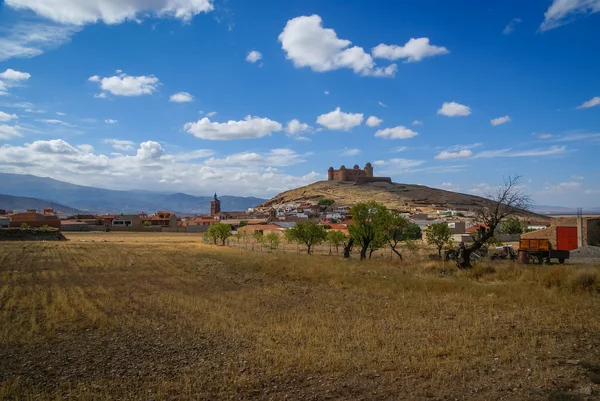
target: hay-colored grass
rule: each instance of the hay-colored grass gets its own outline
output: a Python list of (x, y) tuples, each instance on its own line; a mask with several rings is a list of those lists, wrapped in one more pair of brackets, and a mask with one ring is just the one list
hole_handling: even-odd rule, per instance
[(66, 243), (0, 243), (0, 399), (416, 399), (547, 400), (557, 395), (577, 395), (581, 386), (592, 386), (592, 398), (600, 389), (589, 377), (600, 363), (600, 266), (523, 267), (509, 262), (478, 266), (470, 271), (458, 271), (451, 265), (414, 258), (406, 262), (384, 259), (361, 262), (333, 257), (287, 253), (262, 253), (202, 244), (198, 235), (165, 234), (77, 233)]

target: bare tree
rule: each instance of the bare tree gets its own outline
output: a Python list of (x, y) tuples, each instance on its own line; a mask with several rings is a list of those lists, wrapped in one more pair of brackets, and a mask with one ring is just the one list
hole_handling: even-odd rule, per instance
[(474, 242), (467, 247), (462, 243), (457, 252), (457, 266), (460, 268), (471, 268), (470, 259), (472, 253), (478, 250), (493, 236), (496, 229), (503, 220), (517, 213), (529, 209), (531, 205), (531, 198), (521, 191), (520, 181), (522, 177), (518, 175), (514, 175), (504, 179), (504, 184), (496, 189), (495, 193), (485, 194), (489, 201), (482, 203), (476, 212), (476, 219), (481, 224), (478, 235)]

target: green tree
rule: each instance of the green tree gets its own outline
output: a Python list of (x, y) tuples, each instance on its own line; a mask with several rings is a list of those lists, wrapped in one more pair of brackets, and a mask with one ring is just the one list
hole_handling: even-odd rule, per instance
[(523, 228), (521, 224), (521, 222), (518, 218), (513, 216), (508, 218), (501, 223), (501, 231), (502, 233), (511, 235), (518, 234), (522, 234), (523, 232)]
[(321, 199), (318, 201), (318, 205), (321, 206), (330, 206), (334, 204), (335, 202), (335, 200), (331, 199)]
[(22, 223), (20, 227), (22, 229), (28, 229), (31, 227), (26, 223)]
[(207, 231), (206, 235), (213, 240), (213, 243), (216, 244), (217, 240), (221, 240), (223, 246), (226, 242), (226, 241), (232, 234), (232, 230), (231, 225), (225, 224), (219, 222), (210, 225)]
[(397, 248), (400, 242), (404, 242), (408, 240), (413, 240), (420, 239), (422, 234), (419, 226), (413, 223), (409, 223), (404, 217), (397, 213), (392, 211), (388, 211), (387, 219), (384, 234), (385, 242), (390, 246), (392, 251), (402, 260), (402, 255), (398, 252)]
[(376, 248), (384, 242), (384, 234), (389, 216), (386, 207), (374, 201), (370, 201), (356, 204), (350, 210), (350, 214), (353, 222), (349, 227), (350, 235), (355, 240), (349, 243), (350, 247), (355, 242), (361, 246), (360, 260), (366, 259), (368, 249), (371, 254)]
[(280, 241), (280, 236), (274, 232), (270, 232), (263, 236), (262, 241), (268, 244), (269, 244), (270, 249), (276, 249), (279, 247)]
[(293, 227), (287, 230), (286, 237), (290, 240), (307, 246), (307, 253), (310, 254), (311, 248), (314, 245), (322, 243), (327, 238), (327, 233), (324, 227), (315, 223), (315, 222), (309, 220), (307, 221), (298, 223)]
[(347, 238), (345, 234), (341, 231), (337, 230), (332, 230), (327, 233), (327, 241), (330, 245), (334, 246), (336, 250), (336, 254), (339, 253), (339, 246), (343, 245), (343, 244)]
[(151, 222), (148, 220), (147, 220), (143, 222), (143, 226), (145, 227), (149, 227), (151, 226)]
[(248, 225), (250, 223), (246, 220), (242, 220), (242, 222), (241, 220), (238, 227), (240, 228)]
[(258, 230), (256, 230), (253, 234), (254, 239), (259, 243), (262, 243), (263, 237), (263, 232)]
[(438, 254), (441, 258), (441, 251), (444, 246), (449, 242), (452, 236), (450, 229), (447, 223), (437, 223), (433, 224), (427, 228), (426, 235), (427, 242), (436, 246), (438, 251)]

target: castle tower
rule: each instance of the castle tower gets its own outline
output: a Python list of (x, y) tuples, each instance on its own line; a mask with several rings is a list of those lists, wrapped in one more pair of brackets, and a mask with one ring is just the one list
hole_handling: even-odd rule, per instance
[(366, 163), (364, 170), (366, 174), (367, 177), (373, 177), (373, 168), (370, 162)]
[(346, 169), (344, 165), (342, 165), (339, 170), (340, 180), (341, 181), (347, 181), (348, 174), (347, 173)]
[(220, 213), (221, 210), (220, 201), (217, 197), (217, 196), (216, 192), (214, 195), (214, 199), (210, 204), (210, 213), (211, 217), (213, 217), (219, 213)]
[(331, 166), (328, 170), (328, 181), (330, 181), (334, 180), (334, 168), (332, 167)]

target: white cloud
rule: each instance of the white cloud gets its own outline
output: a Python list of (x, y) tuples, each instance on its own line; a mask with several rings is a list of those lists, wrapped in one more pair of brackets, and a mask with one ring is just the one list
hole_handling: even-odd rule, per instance
[(280, 132), (283, 128), (279, 122), (264, 118), (248, 116), (244, 120), (238, 121), (231, 120), (225, 123), (211, 122), (209, 118), (203, 118), (196, 122), (192, 122), (185, 124), (184, 129), (189, 133), (201, 139), (212, 140), (254, 139), (269, 136), (274, 132)]
[(492, 126), (496, 126), (501, 125), (507, 123), (511, 121), (510, 117), (507, 114), (506, 116), (495, 118), (490, 121)]
[(373, 165), (381, 166), (386, 164), (387, 163), (383, 160), (377, 160), (373, 162)]
[(117, 120), (111, 119), (105, 119), (105, 123), (108, 124), (117, 124), (118, 122)]
[(460, 188), (461, 188), (459, 184), (454, 184), (451, 182), (442, 182), (442, 184), (440, 185), (442, 189), (455, 192), (460, 190)]
[(173, 156), (176, 161), (182, 161), (182, 162), (194, 160), (203, 159), (212, 156), (214, 153), (214, 151), (207, 149), (200, 149), (188, 152), (178, 153)]
[(600, 195), (600, 189), (588, 189), (583, 192), (586, 194), (592, 194), (596, 195), (596, 194)]
[[(267, 165), (289, 165), (299, 162), (302, 158), (290, 150), (274, 150), (258, 154), (265, 160), (243, 163), (238, 159), (238, 164), (221, 163), (217, 166), (209, 164), (215, 161), (195, 161), (196, 158), (203, 158), (208, 154), (206, 150), (183, 153), (170, 154), (156, 142), (149, 141), (142, 144), (134, 155), (125, 155), (118, 153), (93, 153), (89, 147), (80, 148), (67, 143), (61, 144), (65, 153), (45, 153), (33, 150), (30, 145), (13, 146), (9, 145), (0, 146), (0, 169), (4, 172), (45, 176), (82, 185), (124, 190), (153, 188), (166, 192), (180, 192), (182, 187), (192, 194), (228, 193), (237, 195), (269, 197), (286, 190), (309, 184), (326, 178), (325, 174), (313, 172), (303, 175), (288, 174), (284, 171), (285, 167), (275, 168)], [(35, 148), (39, 150), (47, 145), (39, 144)], [(49, 147), (57, 149), (57, 143)], [(75, 152), (68, 148), (74, 148)]]
[(134, 142), (132, 141), (127, 140), (111, 139), (106, 139), (102, 141), (104, 142), (102, 143), (110, 144), (115, 150), (126, 151), (130, 151), (134, 149)]
[(400, 147), (396, 147), (391, 150), (392, 153), (398, 153), (403, 152), (408, 149), (406, 146), (398, 146)]
[(262, 154), (251, 152), (244, 152), (231, 155), (224, 158), (211, 158), (206, 161), (206, 165), (215, 166), (250, 166), (255, 165), (275, 167), (291, 166), (305, 161), (301, 155), (290, 149), (283, 148), (281, 149), (273, 149), (266, 153)]
[(59, 125), (70, 126), (72, 125), (70, 124), (58, 119), (39, 119), (41, 120), (36, 120), (47, 124), (55, 125)]
[(19, 127), (15, 126), (10, 126), (2, 124), (0, 124), (0, 140), (9, 140), (16, 137), (20, 137), (22, 136), (20, 132)]
[(360, 125), (363, 120), (363, 114), (359, 113), (354, 114), (352, 113), (345, 113), (341, 111), (340, 107), (337, 107), (334, 111), (321, 115), (317, 117), (317, 124), (321, 125), (325, 127), (330, 130), (337, 130), (348, 131), (355, 127)]
[(80, 151), (61, 139), (54, 139), (56, 140), (42, 141), (35, 141), (27, 147), (32, 151), (40, 153), (53, 154), (75, 154)]
[(8, 69), (4, 72), (0, 74), (0, 79), (6, 80), (9, 81), (19, 81), (28, 80), (31, 76), (31, 74), (14, 70), (12, 69)]
[(253, 50), (249, 52), (245, 60), (250, 63), (254, 63), (262, 59), (262, 54), (259, 52), (255, 50)]
[(583, 180), (584, 178), (583, 176), (573, 175), (572, 174), (571, 179), (576, 180)]
[(575, 20), (577, 15), (593, 13), (600, 11), (600, 0), (553, 0), (552, 4), (545, 13), (545, 18), (540, 27), (541, 32), (556, 28), (569, 23)]
[(576, 134), (572, 134), (561, 136), (556, 137), (550, 141), (554, 142), (568, 142), (584, 140), (589, 140), (596, 141), (600, 140), (600, 133), (574, 133)]
[(352, 43), (348, 40), (338, 38), (336, 32), (332, 29), (323, 28), (321, 17), (317, 15), (296, 17), (288, 21), (279, 38), (287, 58), (293, 62), (296, 68), (308, 67), (317, 72), (323, 72), (346, 68), (352, 69), (357, 74), (365, 76), (394, 76), (398, 67), (394, 64), (384, 68), (377, 67), (371, 56), (361, 47), (356, 46), (350, 47)]
[[(133, 96), (150, 95), (154, 92), (157, 91), (160, 84), (159, 79), (153, 76), (129, 76), (125, 74), (121, 74), (117, 76), (102, 78), (97, 75), (92, 76), (87, 80), (95, 83), (99, 83), (101, 90), (109, 92), (114, 95), (119, 96)], [(106, 97), (101, 94), (94, 97)]]
[(49, 23), (35, 22), (20, 22), (3, 29), (3, 34), (0, 38), (0, 61), (7, 60), (13, 58), (31, 58), (58, 47), (66, 42), (70, 41), (70, 37), (81, 28), (73, 26)]
[(85, 153), (91, 153), (94, 151), (94, 147), (92, 145), (86, 144), (83, 144), (79, 145), (74, 146), (81, 151)]
[(396, 127), (379, 130), (375, 133), (375, 137), (378, 137), (386, 139), (408, 139), (414, 137), (418, 135), (418, 133), (404, 126), (398, 126)]
[(15, 114), (10, 114), (0, 111), (0, 122), (5, 122), (9, 121), (13, 119), (18, 119), (18, 116)]
[(38, 109), (33, 109), (30, 108), (23, 110), (28, 113), (41, 114), (47, 113), (46, 112), (46, 110)]
[(556, 184), (547, 184), (542, 192), (541, 190), (540, 193), (549, 194), (564, 194), (571, 193), (574, 191), (579, 191), (583, 185), (579, 182), (564, 182)]
[(383, 120), (375, 116), (369, 116), (367, 119), (365, 124), (369, 127), (375, 127), (380, 125), (383, 121)]
[[(285, 130), (288, 135), (293, 137), (301, 134), (303, 133), (310, 132), (314, 129), (311, 126), (305, 123), (301, 123), (298, 119), (293, 119), (288, 122)], [(305, 137), (301, 137), (299, 138), (303, 138)]]
[(454, 152), (447, 151), (443, 151), (434, 157), (434, 159), (438, 159), (442, 160), (447, 159), (452, 159), (467, 158), (472, 157), (473, 153), (471, 150), (466, 149)]
[(552, 147), (543, 149), (539, 149), (521, 150), (519, 151), (508, 148), (508, 149), (485, 151), (479, 153), (474, 156), (477, 158), (485, 158), (508, 157), (525, 157), (548, 156), (562, 154), (566, 153), (567, 150), (565, 146), (552, 146)]
[(63, 112), (56, 112), (56, 115), (60, 116), (64, 116), (67, 114)]
[(95, 93), (94, 98), (105, 98), (107, 97), (106, 93), (102, 92), (103, 93), (96, 94)]
[(207, 113), (206, 114), (207, 117), (211, 117), (217, 114), (217, 112), (216, 111), (212, 111)]
[(414, 120), (412, 123), (413, 126), (423, 125), (424, 123), (422, 121), (418, 120)]
[(421, 160), (415, 160), (400, 158), (394, 158), (389, 160), (386, 164), (390, 167), (398, 169), (408, 169), (412, 168), (417, 167), (425, 163), (425, 161)]
[(7, 87), (1, 80), (0, 83), (0, 96), (3, 96), (8, 95), (7, 88)]
[(593, 98), (585, 102), (581, 105), (576, 108), (578, 109), (582, 109), (594, 107), (600, 105), (600, 97), (593, 97)]
[(214, 9), (212, 0), (6, 0), (5, 5), (18, 9), (28, 9), (43, 17), (50, 19), (58, 23), (78, 25), (101, 22), (108, 24), (118, 24), (128, 20), (137, 21), (145, 17), (170, 17), (188, 21), (195, 16), (203, 12), (208, 13)]
[(380, 101), (378, 101), (378, 103), (381, 107), (388, 108), (388, 106)]
[(515, 28), (516, 25), (522, 22), (523, 21), (519, 18), (513, 18), (506, 26), (503, 31), (502, 33), (505, 35), (508, 35), (514, 32)]
[(328, 91), (324, 91), (325, 96), (326, 95), (329, 95), (330, 92)]
[(170, 96), (169, 101), (178, 103), (193, 102), (194, 98), (195, 97), (186, 92), (180, 92)]
[(361, 153), (361, 150), (359, 149), (344, 149), (341, 153), (340, 155), (343, 156), (348, 156), (348, 157), (352, 156), (356, 156)]
[(554, 135), (553, 134), (545, 133), (534, 133), (534, 135), (538, 137), (540, 139), (549, 139), (554, 137)]
[(440, 46), (430, 45), (430, 38), (411, 38), (404, 46), (380, 44), (372, 49), (373, 56), (377, 58), (382, 58), (390, 60), (406, 59), (406, 62), (417, 62), (423, 60), (424, 58), (447, 54), (450, 53), (448, 49)]
[(456, 102), (445, 102), (442, 106), (437, 113), (438, 115), (442, 115), (450, 117), (463, 116), (467, 116), (471, 114), (471, 108), (465, 105), (460, 104)]

